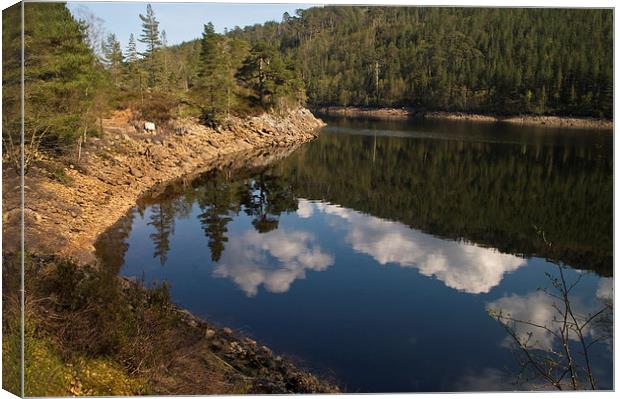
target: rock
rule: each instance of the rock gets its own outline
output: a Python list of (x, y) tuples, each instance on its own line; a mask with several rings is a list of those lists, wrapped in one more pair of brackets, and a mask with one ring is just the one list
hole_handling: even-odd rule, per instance
[(129, 169), (129, 173), (134, 176), (138, 178), (139, 178), (143, 177), (143, 173), (138, 169), (135, 167), (130, 166)]
[(215, 332), (213, 329), (207, 329), (205, 333), (205, 337), (208, 339), (210, 339), (214, 337), (216, 333)]
[(219, 349), (222, 347), (222, 342), (219, 340), (216, 339), (212, 341), (210, 345), (212, 348)]
[(249, 338), (245, 338), (244, 341), (247, 344), (253, 347), (255, 347), (257, 345), (256, 341), (253, 340)]
[(156, 129), (156, 127), (154, 123), (152, 122), (145, 122), (144, 125), (144, 130), (148, 132), (154, 132)]
[(77, 216), (78, 216), (76, 212), (72, 211), (70, 213), (73, 218), (77, 218)]
[(233, 333), (231, 329), (226, 327), (227, 328), (223, 328), (223, 330), (222, 330), (225, 334), (230, 335)]
[(126, 134), (123, 134), (122, 136), (125, 141), (130, 141), (130, 137)]
[(245, 353), (245, 350), (240, 346), (238, 342), (234, 341), (232, 342), (231, 342), (229, 346), (230, 350), (234, 353), (243, 354)]

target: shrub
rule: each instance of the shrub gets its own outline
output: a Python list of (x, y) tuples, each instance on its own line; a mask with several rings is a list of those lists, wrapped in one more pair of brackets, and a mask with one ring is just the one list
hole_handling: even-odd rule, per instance
[(137, 106), (138, 115), (141, 119), (157, 123), (162, 124), (170, 120), (178, 106), (178, 101), (162, 93), (155, 93), (157, 94), (152, 94)]

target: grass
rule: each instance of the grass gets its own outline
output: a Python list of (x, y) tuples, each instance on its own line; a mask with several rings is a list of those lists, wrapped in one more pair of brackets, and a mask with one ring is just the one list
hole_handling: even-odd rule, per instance
[(59, 182), (64, 185), (69, 186), (72, 182), (72, 178), (66, 174), (65, 170), (66, 166), (63, 162), (51, 161), (45, 161), (40, 163), (44, 170), (46, 170), (49, 177), (53, 180)]
[[(83, 356), (77, 356), (69, 363), (64, 361), (56, 349), (53, 341), (46, 337), (35, 334), (28, 327), (25, 339), (25, 396), (113, 396), (117, 395), (126, 396), (138, 395), (147, 393), (145, 381), (128, 376), (121, 366), (112, 360), (105, 358), (93, 359)], [(4, 389), (16, 394), (20, 392), (19, 375), (19, 362), (20, 354), (18, 350), (20, 338), (18, 334), (10, 334), (3, 335), (3, 373)]]
[[(120, 279), (113, 271), (96, 265), (78, 266), (67, 259), (26, 257), (25, 268), (26, 281), (25, 336), (25, 396), (99, 396), (186, 393), (244, 393), (248, 387), (238, 383), (233, 375), (212, 359), (202, 340), (204, 333), (199, 329), (192, 329), (183, 323), (171, 304), (168, 288), (165, 284), (147, 289), (140, 283), (131, 283)], [(5, 256), (3, 267), (3, 388), (16, 394), (20, 391), (20, 363), (19, 260), (18, 256)]]
[[(211, 341), (205, 338), (206, 323), (195, 319), (187, 319), (187, 313), (179, 312), (171, 303), (168, 285), (163, 284), (147, 288), (140, 282), (131, 282), (118, 277), (115, 270), (97, 264), (80, 266), (64, 258), (27, 256), (25, 260), (26, 301), (25, 306), (25, 396), (100, 396), (158, 394), (194, 395), (259, 393), (307, 392), (333, 392), (332, 387), (321, 385), (315, 377), (294, 368), (284, 368), (257, 356), (233, 358), (227, 357), (230, 352), (221, 348), (225, 343), (213, 346)], [(19, 395), (20, 367), (19, 256), (4, 255), (3, 268), (3, 388)]]
[[(147, 393), (147, 388), (144, 379), (132, 376), (112, 357), (103, 355), (95, 356), (86, 352), (73, 352), (51, 327), (43, 314), (58, 318), (58, 313), (52, 314), (40, 295), (42, 288), (32, 283), (34, 264), (32, 258), (27, 258), (27, 275), (24, 346), (24, 387), (26, 396), (62, 396), (85, 395), (107, 396), (112, 395), (135, 395)], [(3, 351), (3, 388), (17, 395), (20, 393), (21, 333), (20, 329), (18, 256), (7, 256), (3, 265)], [(40, 280), (39, 285), (50, 281), (45, 278), (67, 278), (61, 267)]]

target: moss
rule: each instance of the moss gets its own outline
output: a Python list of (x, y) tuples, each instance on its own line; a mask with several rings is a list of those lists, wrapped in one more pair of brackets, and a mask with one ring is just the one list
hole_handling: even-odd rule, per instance
[(26, 338), (25, 355), (25, 390), (26, 396), (111, 396), (115, 395), (126, 396), (137, 395), (146, 393), (146, 384), (142, 381), (128, 376), (121, 366), (106, 358), (100, 358), (92, 359), (81, 356), (71, 362), (64, 363), (52, 341), (48, 339), (31, 336)]
[(21, 356), (20, 349), (21, 345), (19, 332), (15, 333), (8, 333), (7, 331), (3, 331), (2, 342), (2, 388), (20, 397), (20, 362)]
[[(125, 396), (138, 395), (147, 393), (146, 382), (140, 379), (130, 377), (124, 369), (113, 360), (106, 357), (92, 358), (84, 356), (77, 356), (68, 361), (64, 361), (56, 344), (53, 340), (36, 332), (35, 323), (27, 319), (26, 324), (24, 353), (25, 357), (24, 380), (25, 396), (82, 396), (86, 395), (103, 396)], [(3, 388), (15, 394), (20, 394), (20, 331), (14, 328), (4, 332), (3, 339)]]

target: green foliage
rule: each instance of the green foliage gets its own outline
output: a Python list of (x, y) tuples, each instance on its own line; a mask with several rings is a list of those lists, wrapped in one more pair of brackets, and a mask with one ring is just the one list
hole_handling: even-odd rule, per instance
[[(99, 356), (90, 351), (73, 351), (76, 343), (104, 341), (122, 325), (109, 325), (101, 331), (92, 330), (93, 326), (101, 327), (112, 318), (119, 318), (127, 312), (105, 306), (119, 306), (122, 302), (114, 299), (121, 293), (112, 283), (118, 284), (117, 276), (95, 271), (91, 267), (81, 268), (69, 262), (61, 262), (56, 269), (45, 259), (37, 259), (26, 254), (25, 261), (26, 301), (24, 335), (24, 387), (26, 396), (121, 395), (136, 395), (146, 393), (144, 380), (130, 375), (114, 357), (112, 351)], [(3, 387), (19, 394), (21, 317), (19, 310), (20, 257), (14, 254), (5, 254), (3, 266)], [(100, 314), (93, 314), (96, 308), (100, 308)], [(110, 276), (114, 281), (102, 276)]]
[(104, 64), (110, 72), (114, 84), (118, 86), (120, 83), (124, 58), (119, 41), (117, 39), (114, 33), (108, 35), (102, 46), (104, 59), (103, 60)]
[(178, 105), (178, 101), (172, 97), (161, 93), (151, 94), (136, 106), (139, 115), (142, 119), (160, 124), (167, 122), (171, 119), (174, 111)]
[[(107, 84), (108, 77), (87, 43), (86, 25), (75, 20), (63, 3), (27, 3), (25, 7), (24, 43), (25, 47), (24, 89), (25, 115), (24, 137), (25, 163), (27, 167), (31, 160), (37, 159), (42, 150), (61, 152), (71, 149), (79, 136), (93, 125), (98, 113), (107, 108), (101, 98), (110, 93), (103, 89)], [(20, 7), (15, 6), (3, 11), (3, 132), (4, 153), (16, 163), (19, 159), (21, 104), (21, 56)]]
[(233, 73), (232, 56), (226, 39), (220, 35), (215, 33), (214, 28), (212, 23), (208, 23), (204, 28), (201, 41), (200, 40), (201, 47), (198, 71), (198, 84), (195, 91), (195, 96), (202, 105), (202, 117), (204, 121), (218, 123), (229, 114), (235, 88), (235, 83), (233, 77)]
[(434, 109), (514, 114), (521, 113), (599, 116), (612, 117), (613, 59), (613, 10), (559, 9), (385, 7), (337, 6), (300, 10), (296, 16), (286, 15), (281, 23), (272, 22), (231, 31), (228, 35), (257, 43), (264, 41), (276, 46), (283, 55), (292, 57), (298, 63), (306, 85), (309, 102), (315, 105), (391, 106), (405, 105)]
[(124, 59), (122, 79), (123, 85), (128, 92), (139, 93), (142, 89), (142, 80), (141, 71), (139, 65), (139, 61), (135, 38), (132, 32), (129, 37), (128, 44), (124, 55)]
[(2, 134), (3, 150), (4, 156), (14, 156), (19, 152), (21, 120), (21, 52), (22, 48), (21, 43), (21, 2), (2, 11), (2, 16), (3, 20), (2, 29), (2, 92), (3, 99), (2, 104)]
[(146, 15), (139, 14), (139, 17), (142, 22), (142, 32), (138, 40), (141, 42), (146, 44), (146, 50), (140, 54), (144, 57), (145, 65), (148, 75), (148, 87), (152, 88), (156, 86), (161, 65), (158, 62), (156, 58), (156, 53), (162, 44), (159, 31), (159, 21), (156, 20), (154, 11), (149, 3), (147, 7)]
[[(169, 287), (165, 284), (147, 290), (139, 282), (123, 284), (114, 270), (97, 265), (78, 266), (70, 260), (27, 257), (25, 270), (28, 295), (26, 299), (26, 391), (30, 396), (105, 395), (133, 395), (146, 393), (145, 378), (169, 360), (169, 353), (175, 349), (180, 339), (171, 332), (178, 323), (178, 318), (170, 303)], [(3, 327), (4, 338), (10, 343), (19, 337), (19, 313), (13, 305), (3, 309), (4, 322)], [(17, 290), (11, 288), (19, 283), (19, 273), (10, 274), (8, 268), (2, 268), (8, 287), (2, 291), (6, 304), (18, 304)], [(6, 346), (7, 351), (14, 346)]]
[(299, 94), (303, 91), (303, 86), (295, 71), (295, 64), (285, 62), (276, 48), (272, 45), (264, 41), (258, 41), (251, 49), (249, 55), (244, 61), (236, 76), (244, 86), (252, 90), (252, 94), (256, 96), (261, 106), (265, 108), (281, 108), (301, 102), (303, 97)]
[(85, 25), (75, 21), (63, 3), (27, 3), (25, 7), (25, 96), (25, 135), (33, 141), (40, 137), (44, 146), (60, 149), (73, 143), (85, 128), (94, 121), (92, 109), (97, 92), (104, 79), (101, 68), (97, 64), (95, 56), (86, 43)]

